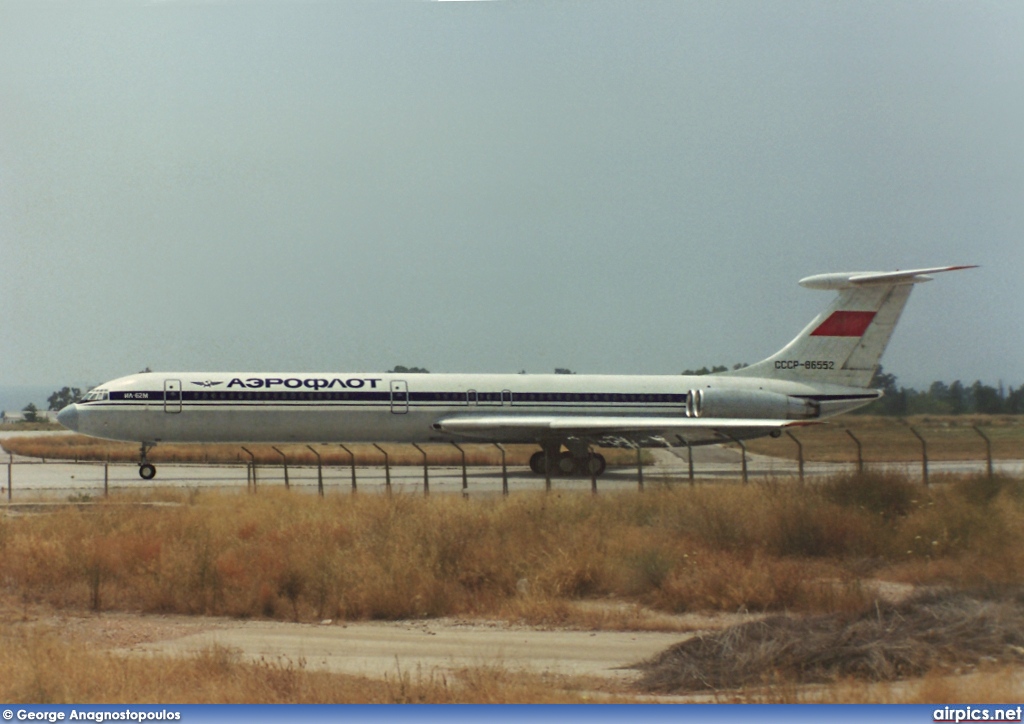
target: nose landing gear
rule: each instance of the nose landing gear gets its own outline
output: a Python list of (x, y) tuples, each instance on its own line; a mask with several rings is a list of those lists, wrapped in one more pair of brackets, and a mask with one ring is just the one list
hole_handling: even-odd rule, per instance
[(155, 446), (155, 443), (141, 443), (140, 448), (140, 455), (139, 474), (142, 479), (146, 480), (150, 480), (154, 478), (156, 474), (156, 469), (154, 465), (150, 464), (147, 460), (147, 452)]

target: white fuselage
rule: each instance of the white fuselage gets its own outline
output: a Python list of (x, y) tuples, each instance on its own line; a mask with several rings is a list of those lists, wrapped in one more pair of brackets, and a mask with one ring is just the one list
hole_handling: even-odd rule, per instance
[[(529, 425), (454, 432), (442, 428), (438, 421), (471, 422), (473, 418), (521, 420), (541, 416), (584, 418), (674, 419), (698, 417), (708, 425), (687, 435), (687, 444), (722, 442), (726, 438), (712, 430), (716, 418), (744, 418), (750, 420), (820, 419), (861, 406), (877, 398), (877, 391), (826, 384), (740, 377), (482, 374), (314, 373), (174, 373), (141, 373), (115, 380), (95, 388), (85, 399), (61, 412), (60, 419), (67, 427), (92, 436), (145, 443), (176, 442), (442, 442), (480, 440), (503, 443), (537, 442), (545, 436)], [(767, 433), (764, 429), (737, 430), (734, 437), (751, 437)]]

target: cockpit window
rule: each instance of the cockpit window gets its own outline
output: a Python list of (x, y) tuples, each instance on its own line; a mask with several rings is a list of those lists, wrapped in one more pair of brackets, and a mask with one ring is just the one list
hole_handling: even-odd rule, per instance
[(82, 398), (81, 402), (86, 403), (96, 401), (104, 401), (109, 399), (109, 395), (108, 391), (99, 389), (93, 389)]

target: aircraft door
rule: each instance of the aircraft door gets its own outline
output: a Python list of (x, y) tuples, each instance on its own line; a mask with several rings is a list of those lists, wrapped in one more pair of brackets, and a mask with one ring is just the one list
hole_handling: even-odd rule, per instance
[(406, 381), (402, 380), (393, 380), (390, 382), (391, 404), (391, 412), (395, 414), (404, 414), (408, 412), (409, 408), (409, 395)]
[(182, 386), (180, 380), (164, 380), (164, 411), (167, 413), (180, 413), (182, 410)]

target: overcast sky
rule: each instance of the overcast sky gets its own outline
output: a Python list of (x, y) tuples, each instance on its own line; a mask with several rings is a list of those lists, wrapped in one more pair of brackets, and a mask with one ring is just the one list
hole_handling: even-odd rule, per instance
[(92, 384), (140, 370), (380, 371), (402, 363), (441, 372), (549, 372), (560, 366), (587, 373), (678, 373), (687, 368), (756, 361), (780, 349), (829, 301), (831, 293), (801, 289), (797, 279), (814, 273), (974, 263), (983, 268), (943, 276), (915, 290), (882, 364), (904, 384), (922, 387), (934, 379), (1024, 384), (1024, 2), (763, 2), (507, 1), (471, 3), (395, 2), (0, 2), (0, 384)]

